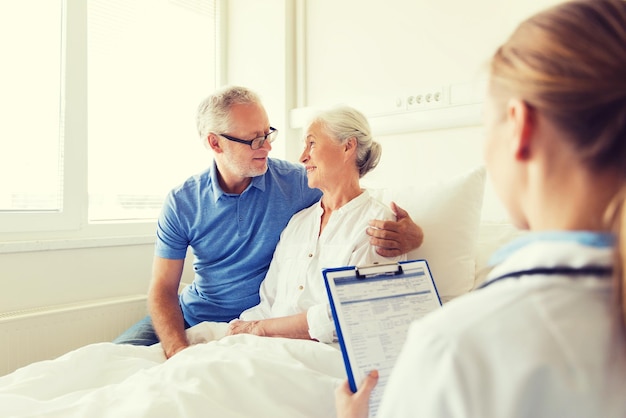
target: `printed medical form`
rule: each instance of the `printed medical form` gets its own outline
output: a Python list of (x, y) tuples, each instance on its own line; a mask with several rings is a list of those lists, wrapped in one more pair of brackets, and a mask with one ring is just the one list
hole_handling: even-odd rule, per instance
[(330, 303), (351, 389), (355, 391), (362, 380), (371, 370), (376, 369), (379, 373), (379, 381), (370, 398), (370, 418), (375, 416), (387, 381), (405, 340), (410, 324), (435, 309), (442, 306), (426, 260), (414, 260), (397, 263), (357, 267), (345, 267), (333, 269), (327, 269), (323, 271)]

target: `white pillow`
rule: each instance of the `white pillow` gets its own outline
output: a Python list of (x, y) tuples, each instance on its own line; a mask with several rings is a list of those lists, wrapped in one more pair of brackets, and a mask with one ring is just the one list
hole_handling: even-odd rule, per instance
[(477, 241), (476, 256), (476, 275), (473, 289), (477, 287), (484, 281), (492, 268), (487, 263), (495, 251), (522, 235), (528, 232), (517, 228), (509, 221), (486, 221), (483, 219), (480, 225)]
[(424, 230), (424, 241), (422, 246), (408, 254), (409, 259), (425, 259), (429, 266), (437, 287), (442, 302), (446, 302), (471, 290), (475, 280), (475, 255), (478, 236), (486, 174), (483, 166), (476, 168), (465, 174), (444, 181), (400, 187), (369, 189), (371, 195), (388, 205), (392, 200), (408, 212), (412, 219)]

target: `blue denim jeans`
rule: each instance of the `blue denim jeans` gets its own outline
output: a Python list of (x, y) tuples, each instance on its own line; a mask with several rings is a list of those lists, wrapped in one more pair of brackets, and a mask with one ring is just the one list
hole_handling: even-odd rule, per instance
[[(160, 342), (152, 324), (151, 317), (147, 316), (142, 319), (133, 325), (114, 340), (113, 343), (120, 344), (127, 344), (143, 346), (149, 346)], [(189, 328), (190, 326), (185, 320), (185, 329)]]

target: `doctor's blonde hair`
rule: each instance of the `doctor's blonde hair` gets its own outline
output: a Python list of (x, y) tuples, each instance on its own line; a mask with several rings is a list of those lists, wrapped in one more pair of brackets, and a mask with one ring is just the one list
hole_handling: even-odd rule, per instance
[(615, 172), (621, 179), (621, 191), (617, 192), (607, 212), (608, 225), (617, 235), (615, 272), (617, 293), (622, 323), (626, 323), (626, 207), (624, 201), (626, 194), (626, 2), (622, 0), (573, 0), (553, 7), (524, 21), (511, 36), (496, 52), (491, 62), (491, 80), (493, 87), (523, 100), (530, 106), (538, 109), (562, 129), (578, 153), (579, 161), (591, 172)]

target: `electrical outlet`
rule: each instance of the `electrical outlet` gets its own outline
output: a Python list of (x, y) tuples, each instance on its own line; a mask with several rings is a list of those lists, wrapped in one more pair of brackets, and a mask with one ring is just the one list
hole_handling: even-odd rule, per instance
[(406, 110), (425, 110), (441, 106), (444, 104), (444, 89), (441, 85), (436, 87), (426, 88), (419, 91), (415, 94), (406, 96)]

